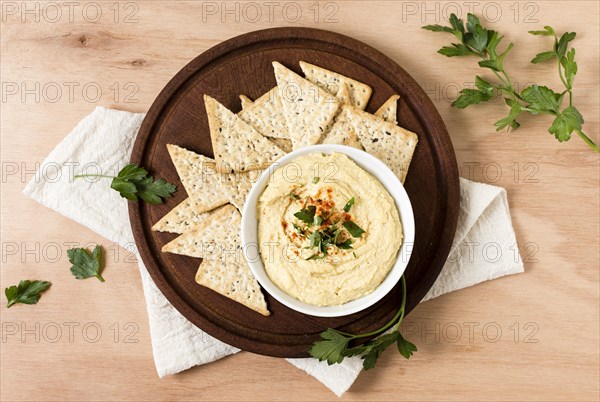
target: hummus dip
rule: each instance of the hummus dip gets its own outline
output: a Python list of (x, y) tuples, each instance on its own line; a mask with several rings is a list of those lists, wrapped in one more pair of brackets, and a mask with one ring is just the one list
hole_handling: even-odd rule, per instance
[(388, 274), (395, 262), (402, 242), (402, 227), (397, 209), (392, 197), (378, 180), (362, 169), (345, 155), (338, 153), (327, 155), (316, 153), (298, 158), (274, 171), (266, 188), (259, 198), (257, 206), (259, 251), (267, 274), (273, 283), (286, 293), (306, 303), (319, 306), (340, 305), (368, 294), (375, 290)]

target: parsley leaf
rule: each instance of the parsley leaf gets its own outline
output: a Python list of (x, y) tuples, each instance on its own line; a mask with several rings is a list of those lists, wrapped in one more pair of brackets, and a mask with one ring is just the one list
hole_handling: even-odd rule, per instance
[(531, 34), (534, 35), (554, 36), (555, 34), (555, 32), (552, 27), (548, 26), (544, 26), (544, 30), (540, 30), (534, 31), (536, 30), (530, 31), (527, 32)]
[(465, 39), (465, 44), (473, 48), (479, 52), (482, 52), (486, 47), (488, 42), (488, 38), (489, 34), (487, 30), (483, 28), (479, 24), (479, 20), (477, 19), (476, 23), (472, 24), (471, 17), (478, 18), (470, 14), (469, 17), (469, 23), (467, 24), (469, 28), (469, 33), (466, 34)]
[(305, 229), (304, 229), (295, 223), (292, 223), (294, 228), (300, 236), (305, 236)]
[(314, 219), (313, 224), (318, 227), (321, 226), (321, 225), (323, 221), (323, 217), (319, 215), (315, 215)]
[(318, 177), (314, 177), (312, 181), (314, 183), (312, 184), (317, 184), (319, 182), (320, 178)]
[(101, 267), (101, 258), (102, 250), (100, 245), (96, 245), (91, 255), (85, 248), (75, 248), (67, 250), (68, 258), (72, 265), (71, 272), (77, 279), (84, 279), (92, 277), (98, 278), (102, 282), (106, 281), (104, 280), (100, 273)]
[(477, 89), (466, 88), (462, 89), (459, 93), (459, 97), (451, 105), (462, 109), (474, 104), (478, 104), (482, 102), (490, 100), (494, 94), (494, 87), (488, 82), (479, 76), (476, 76), (475, 84)]
[(310, 355), (322, 361), (326, 360), (329, 365), (330, 365), (342, 362), (345, 356), (344, 354), (350, 340), (339, 332), (333, 329), (328, 329), (321, 333), (320, 336), (322, 340), (314, 343), (309, 352)]
[(365, 231), (353, 222), (351, 221), (347, 221), (342, 224), (348, 231), (352, 236), (356, 238), (360, 238)]
[(136, 183), (137, 195), (146, 202), (152, 204), (162, 204), (162, 198), (168, 198), (177, 189), (173, 184), (169, 183), (162, 179), (155, 180), (151, 177), (147, 177)]
[(516, 102), (509, 99), (505, 102), (511, 107), (508, 116), (504, 118), (499, 120), (494, 124), (496, 127), (496, 131), (499, 131), (507, 127), (517, 128), (521, 125), (516, 121), (516, 119), (522, 111), (521, 105), (517, 102)]
[(538, 113), (547, 111), (558, 112), (559, 107), (557, 94), (546, 86), (539, 86), (534, 84), (534, 85), (527, 87), (521, 92), (521, 96), (524, 101), (528, 103), (527, 107), (533, 111), (530, 112), (536, 114)]
[(563, 67), (565, 73), (566, 85), (567, 90), (571, 90), (573, 85), (574, 78), (576, 74), (578, 69), (577, 64), (574, 59), (575, 55), (575, 50), (573, 47), (566, 55), (566, 56), (561, 58), (560, 62)]
[(74, 179), (85, 177), (95, 177), (112, 178), (111, 184), (111, 188), (119, 193), (122, 197), (132, 201), (138, 201), (138, 197), (151, 204), (161, 204), (164, 198), (170, 197), (172, 193), (176, 191), (176, 186), (161, 179), (155, 179), (151, 177), (145, 169), (135, 164), (130, 163), (121, 170), (116, 177), (103, 175), (91, 174), (75, 175)]
[(316, 206), (312, 205), (310, 205), (305, 208), (301, 209), (300, 211), (295, 213), (294, 216), (300, 220), (308, 224), (313, 224), (314, 219), (316, 211)]
[(459, 93), (459, 97), (452, 102), (452, 106), (463, 109), (471, 105), (478, 104), (482, 102), (491, 99), (483, 93), (477, 89), (463, 88)]
[(427, 25), (422, 27), (422, 29), (423, 29), (435, 32), (444, 32), (453, 33), (454, 31), (452, 28), (443, 26), (437, 24), (435, 25)]
[(353, 196), (345, 205), (343, 209), (347, 214), (355, 203), (355, 199)]
[(540, 63), (542, 62), (553, 58), (556, 57), (556, 53), (553, 51), (548, 51), (546, 52), (538, 53), (531, 61), (531, 63), (536, 64)]
[(5, 295), (7, 299), (7, 308), (9, 308), (13, 305), (18, 303), (29, 304), (36, 304), (39, 300), (41, 293), (50, 287), (51, 283), (47, 281), (33, 280), (21, 280), (18, 285), (15, 285), (5, 288)]
[(555, 136), (558, 141), (561, 142), (569, 140), (573, 131), (577, 130), (581, 130), (584, 121), (583, 117), (575, 107), (567, 107), (556, 117), (548, 131)]
[(565, 32), (561, 37), (557, 44), (556, 42), (555, 45), (555, 49), (557, 56), (560, 60), (566, 54), (568, 43), (575, 39), (576, 35), (576, 33), (572, 32)]
[(352, 242), (350, 239), (348, 239), (345, 241), (340, 243), (336, 243), (336, 245), (338, 248), (345, 249), (352, 249), (353, 247), (351, 246)]
[(396, 342), (399, 335), (400, 337), (400, 333), (396, 331), (383, 335), (375, 339), (366, 349), (362, 357), (363, 361), (363, 366), (365, 370), (368, 370), (374, 368), (377, 361), (385, 349)]
[(321, 234), (319, 231), (315, 231), (310, 235), (309, 239), (310, 243), (309, 246), (310, 248), (317, 247), (320, 249), (322, 240)]
[(461, 44), (451, 44), (451, 46), (445, 46), (438, 50), (438, 53), (448, 57), (462, 56), (472, 54), (474, 53), (466, 46)]
[(408, 341), (398, 332), (398, 335), (396, 339), (397, 345), (398, 350), (402, 356), (408, 359), (412, 356), (413, 353), (417, 351), (417, 347), (412, 343)]

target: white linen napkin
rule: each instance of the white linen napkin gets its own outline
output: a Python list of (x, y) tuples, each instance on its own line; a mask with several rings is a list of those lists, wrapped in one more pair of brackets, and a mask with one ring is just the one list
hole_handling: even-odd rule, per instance
[[(110, 189), (106, 179), (86, 179), (72, 180), (73, 174), (88, 173), (116, 174), (129, 160), (135, 138), (145, 115), (97, 107), (92, 113), (84, 118), (51, 152), (24, 190), (24, 194), (46, 206), (88, 227), (111, 241), (130, 250), (135, 243), (130, 227), (126, 200)], [(517, 250), (505, 189), (460, 179), (460, 215), (453, 249), (437, 280), (424, 299), (429, 299), (488, 280), (524, 271), (520, 255), (506, 250)], [(138, 259), (144, 293), (147, 304), (154, 359), (159, 377), (180, 372), (196, 365), (208, 363), (240, 351), (208, 335), (188, 321), (171, 305), (154, 284), (140, 258)], [(340, 396), (352, 385), (362, 368), (362, 361), (356, 357), (347, 359), (341, 364), (329, 366), (312, 358), (286, 359), (293, 365), (306, 371)]]

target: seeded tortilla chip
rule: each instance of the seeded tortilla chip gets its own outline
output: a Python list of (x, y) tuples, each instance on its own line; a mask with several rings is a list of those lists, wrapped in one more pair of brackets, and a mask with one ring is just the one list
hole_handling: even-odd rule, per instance
[(348, 110), (354, 106), (344, 105), (336, 117), (331, 127), (324, 136), (322, 143), (327, 144), (339, 144), (353, 147), (358, 149), (363, 150), (363, 147), (359, 140), (358, 136), (348, 119)]
[(210, 289), (257, 312), (265, 316), (270, 316), (264, 296), (261, 291), (260, 286), (251, 271), (246, 262), (242, 257), (240, 261), (225, 261), (208, 259), (204, 259), (201, 263), (196, 274), (195, 279), (197, 283)]
[(168, 144), (167, 148), (182, 183), (188, 195), (194, 202), (196, 214), (208, 211), (223, 205), (229, 202), (229, 196), (226, 188), (220, 184), (221, 179), (219, 174), (216, 170), (216, 164), (213, 159), (200, 155), (176, 145)]
[(355, 108), (349, 108), (347, 116), (366, 152), (367, 152), (383, 161), (397, 176), (403, 184), (404, 183), (409, 166), (418, 141), (417, 135), (392, 123)]
[(397, 124), (397, 102), (400, 97), (397, 95), (392, 95), (374, 114), (374, 115), (382, 118), (387, 121), (392, 123)]
[(206, 212), (202, 212), (202, 204), (197, 203), (191, 197), (184, 200), (170, 211), (157, 222), (153, 225), (152, 230), (155, 231), (181, 234), (194, 228), (210, 217), (216, 212), (219, 211), (219, 208)]
[(291, 141), (294, 149), (318, 143), (325, 130), (332, 121), (340, 106), (340, 101), (329, 93), (285, 67), (277, 62), (273, 62), (275, 74)]
[(354, 106), (362, 110), (366, 107), (372, 93), (371, 87), (363, 83), (340, 74), (306, 62), (300, 61), (300, 66), (306, 77), (306, 79), (324, 89), (331, 94), (337, 94), (340, 88), (344, 83), (348, 85), (349, 89), (350, 102)]
[(205, 94), (204, 99), (209, 122), (212, 146), (215, 157), (217, 171), (224, 173), (233, 173), (265, 168), (285, 154), (281, 149), (261, 135), (256, 129), (244, 121), (213, 98)]
[(289, 134), (282, 103), (278, 88), (275, 87), (250, 104), (245, 106), (237, 115), (247, 123), (254, 127), (258, 132), (264, 136), (276, 138), (289, 138)]
[(283, 138), (279, 138), (267, 137), (268, 139), (285, 152), (288, 153), (292, 152), (293, 148), (292, 145), (292, 141), (289, 139)]
[(245, 95), (241, 94), (239, 97), (241, 104), (241, 108), (244, 109), (245, 109), (253, 104), (253, 102), (250, 98)]

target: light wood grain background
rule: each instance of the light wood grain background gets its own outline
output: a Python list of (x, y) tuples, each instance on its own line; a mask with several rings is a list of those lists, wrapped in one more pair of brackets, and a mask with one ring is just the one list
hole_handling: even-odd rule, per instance
[(586, 119), (585, 131), (599, 142), (599, 7), (597, 1), (512, 1), (482, 2), (360, 1), (256, 2), (262, 12), (244, 2), (158, 1), (109, 1), (58, 3), (2, 1), (1, 50), (2, 267), (0, 280), (2, 289), (25, 278), (49, 279), (54, 284), (37, 306), (1, 307), (1, 400), (80, 400), (84, 399), (141, 400), (179, 399), (200, 400), (336, 400), (336, 396), (311, 377), (279, 359), (243, 353), (159, 381), (154, 368), (145, 306), (137, 266), (126, 251), (108, 245), (109, 262), (104, 273), (107, 282), (73, 280), (66, 255), (70, 242), (107, 244), (100, 236), (24, 197), (21, 192), (40, 162), (78, 121), (99, 105), (133, 111), (146, 111), (168, 80), (193, 57), (225, 39), (252, 30), (278, 26), (311, 26), (348, 34), (381, 50), (411, 73), (432, 98), (449, 128), (463, 177), (506, 187), (526, 272), (459, 291), (420, 305), (407, 319), (407, 334), (420, 350), (409, 362), (393, 351), (386, 352), (375, 370), (362, 374), (343, 400), (479, 400), (599, 400), (599, 159), (577, 137), (561, 145), (546, 132), (550, 118), (523, 118), (521, 130), (496, 134), (491, 124), (506, 112), (501, 102), (461, 111), (449, 107), (458, 87), (472, 82), (479, 70), (472, 59), (446, 59), (434, 52), (452, 38), (419, 30), (420, 25), (444, 22), (451, 11), (465, 14), (471, 7), (516, 46), (505, 63), (520, 86), (536, 80), (560, 89), (556, 67), (528, 64), (533, 55), (550, 47), (549, 39), (527, 35), (525, 31), (552, 24), (558, 31), (575, 30), (578, 67), (574, 100)]

